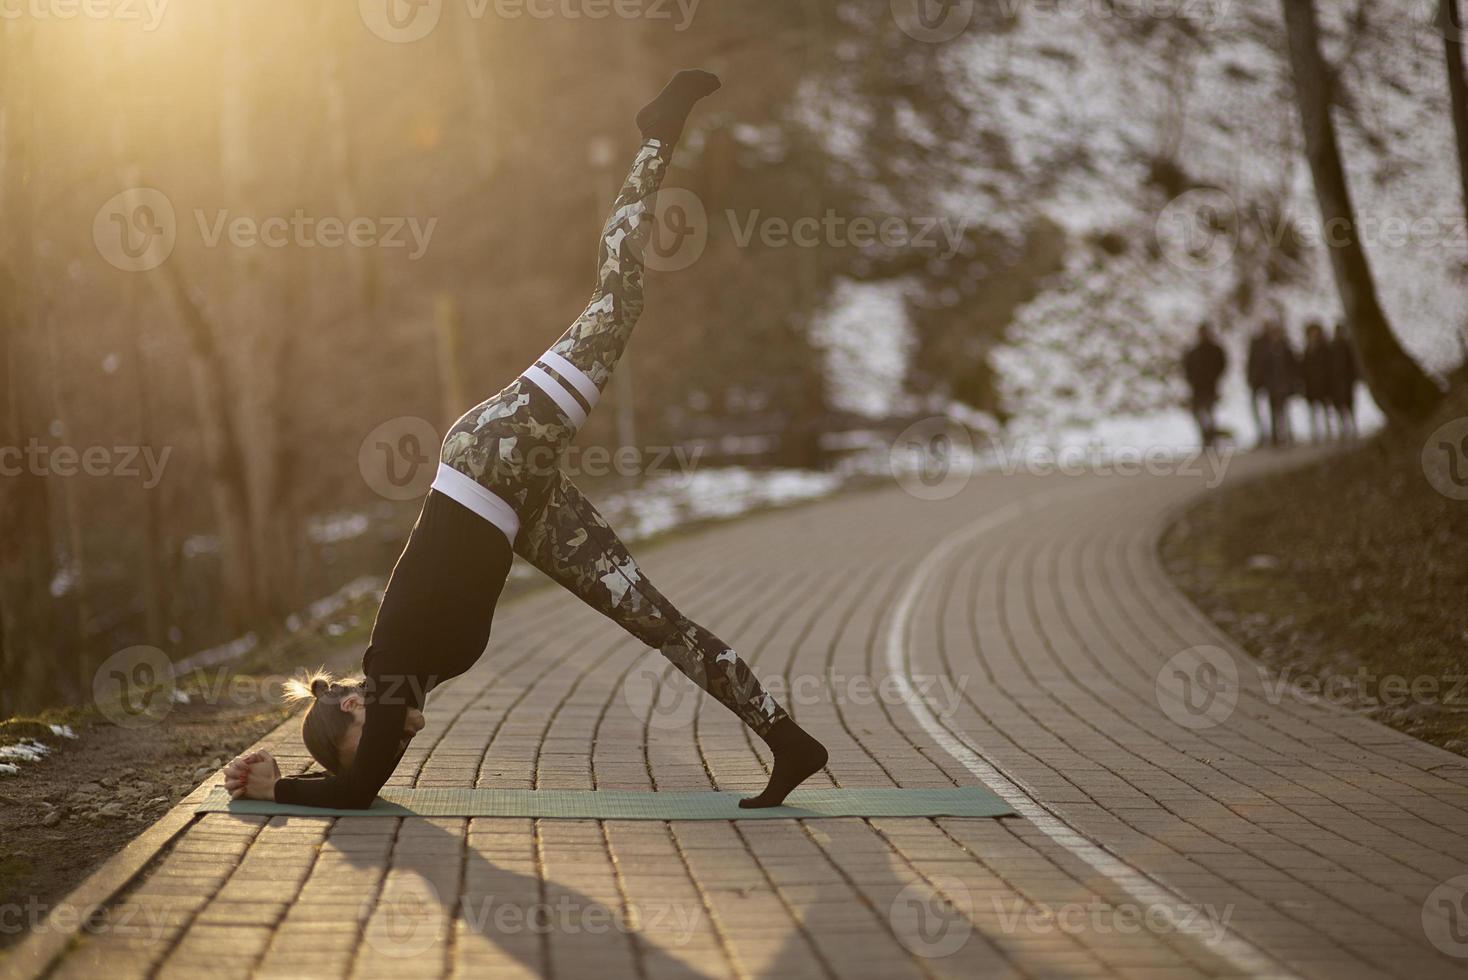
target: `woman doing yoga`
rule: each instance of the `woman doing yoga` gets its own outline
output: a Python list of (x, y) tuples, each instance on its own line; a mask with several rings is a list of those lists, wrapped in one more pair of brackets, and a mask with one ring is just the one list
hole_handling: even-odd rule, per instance
[(317, 676), (294, 687), (295, 696), (313, 701), (302, 723), (303, 740), (326, 774), (284, 778), (268, 753), (258, 752), (236, 759), (227, 769), (225, 783), (232, 796), (334, 808), (369, 807), (425, 721), (422, 712), (429, 690), (471, 668), (487, 646), (493, 613), (515, 553), (664, 656), (765, 740), (773, 752), (773, 771), (765, 790), (740, 806), (772, 807), (828, 760), (824, 746), (796, 725), (732, 649), (707, 630), (686, 618), (648, 582), (613, 531), (557, 465), (604, 390), (642, 309), (643, 252), (652, 231), (654, 198), (690, 109), (720, 86), (715, 75), (683, 70), (636, 118), (644, 140), (600, 237), (597, 286), (588, 307), (559, 340), (512, 384), (457, 420), (443, 444), (439, 471), (387, 585), (364, 658), (361, 681)]

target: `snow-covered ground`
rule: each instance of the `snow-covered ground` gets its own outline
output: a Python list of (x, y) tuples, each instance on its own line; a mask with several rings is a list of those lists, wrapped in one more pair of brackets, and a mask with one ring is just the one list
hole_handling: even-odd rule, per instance
[[(41, 741), (27, 738), (10, 744), (0, 745), (0, 776), (18, 774), (22, 765), (38, 762), (51, 752), (51, 747)], [(52, 735), (60, 738), (73, 739), (77, 737), (69, 725), (49, 725)]]
[[(1242, 374), (1246, 340), (1266, 319), (1280, 318), (1299, 349), (1306, 321), (1336, 322), (1341, 315), (1301, 136), (1279, 7), (1273, 0), (1191, 5), (1209, 13), (1206, 24), (1144, 24), (1096, 15), (1106, 4), (1010, 4), (1003, 31), (974, 26), (941, 45), (938, 55), (950, 81), (944, 96), (963, 112), (963, 125), (945, 137), (903, 96), (892, 109), (929, 169), (909, 200), (893, 199), (910, 190), (875, 177), (871, 162), (901, 154), (861, 86), (866, 61), (859, 54), (804, 94), (798, 117), (848, 169), (874, 211), (935, 206), (956, 223), (1015, 241), (1040, 218), (1065, 230), (1063, 267), (1017, 310), (991, 359), (1013, 440), (1116, 446), (1197, 445), (1177, 364), (1202, 319), (1215, 323), (1232, 355), (1220, 418), (1248, 446), (1256, 439)], [(1372, 10), (1369, 32), (1347, 45), (1349, 5), (1319, 4), (1326, 58), (1340, 67), (1345, 97), (1335, 116), (1359, 222), (1383, 306), (1406, 349), (1430, 372), (1443, 375), (1463, 360), (1468, 307), (1468, 246), (1439, 36), (1424, 25), (1418, 0), (1384, 0)], [(836, 405), (880, 418), (911, 402), (901, 384), (913, 347), (913, 324), (904, 302), (912, 283), (898, 280), (836, 283), (812, 330)], [(867, 37), (889, 28), (875, 9), (852, 4), (843, 9)], [(1359, 409), (1363, 431), (1378, 427), (1382, 418), (1362, 386)], [(1155, 168), (1161, 160), (1176, 170), (1183, 192), (1165, 190)], [(1309, 431), (1305, 406), (1296, 400), (1295, 432)]]

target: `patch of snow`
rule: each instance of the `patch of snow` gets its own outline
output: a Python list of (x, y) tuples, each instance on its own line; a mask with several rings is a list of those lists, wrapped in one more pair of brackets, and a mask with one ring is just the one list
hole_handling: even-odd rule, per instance
[(53, 724), (49, 726), (53, 734), (63, 738), (74, 739), (78, 737), (69, 725), (59, 725)]
[(175, 664), (176, 673), (181, 674), (202, 668), (237, 659), (258, 646), (259, 639), (256, 633), (252, 632), (221, 645), (198, 652)]
[(218, 553), (220, 546), (220, 542), (218, 536), (205, 534), (196, 534), (188, 537), (183, 544), (182, 551), (185, 558), (192, 559), (200, 557), (204, 555)]
[(368, 531), (370, 526), (369, 516), (362, 513), (339, 513), (312, 518), (307, 525), (307, 532), (311, 540), (316, 543), (327, 544), (350, 540), (360, 537)]
[(25, 740), (17, 743), (0, 747), (0, 761), (9, 760), (24, 763), (31, 763), (38, 762), (50, 752), (50, 748), (41, 742), (30, 740)]
[(825, 310), (812, 322), (811, 343), (822, 352), (831, 407), (873, 418), (885, 418), (897, 414), (902, 405), (908, 365), (917, 343), (906, 307), (905, 284), (900, 280), (857, 282), (843, 278), (837, 281)]

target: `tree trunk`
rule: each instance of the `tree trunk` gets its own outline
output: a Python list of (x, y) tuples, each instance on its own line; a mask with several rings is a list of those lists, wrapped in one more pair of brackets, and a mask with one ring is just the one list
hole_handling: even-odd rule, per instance
[(1440, 26), (1444, 36), (1446, 66), (1459, 161), (1459, 171), (1465, 212), (1468, 212), (1468, 84), (1465, 80), (1462, 37), (1464, 29), (1460, 20), (1457, 0), (1441, 0), (1440, 13)]
[[(27, 189), (32, 167), (28, 140), (32, 127), (30, 32), (21, 27), (0, 32), (0, 189), (0, 291), (0, 446), (24, 449), (32, 438), (45, 444), (49, 419), (40, 385), (43, 343), (35, 314), (36, 301), (30, 223), (34, 202)], [(0, 476), (0, 679), (0, 718), (50, 702), (59, 695), (58, 678), (67, 673), (69, 654), (49, 591), (55, 574), (50, 501), (46, 479), (21, 460), (16, 474)], [(18, 466), (14, 459), (6, 459), (7, 470)]]
[(1281, 0), (1287, 29), (1289, 51), (1305, 140), (1305, 148), (1315, 185), (1333, 271), (1345, 316), (1366, 382), (1374, 398), (1393, 424), (1423, 419), (1442, 398), (1440, 390), (1398, 343), (1377, 296), (1367, 255), (1357, 233), (1354, 211), (1331, 114), (1333, 82), (1321, 53), (1313, 0)]
[(215, 333), (208, 314), (189, 292), (180, 269), (180, 256), (175, 254), (151, 276), (184, 328), (191, 344), (191, 371), (220, 535), (221, 570), (226, 594), (229, 627), (234, 630), (254, 628), (261, 606), (257, 570), (259, 558), (250, 517), (247, 457), (231, 410), (234, 403), (228, 368), (215, 340)]

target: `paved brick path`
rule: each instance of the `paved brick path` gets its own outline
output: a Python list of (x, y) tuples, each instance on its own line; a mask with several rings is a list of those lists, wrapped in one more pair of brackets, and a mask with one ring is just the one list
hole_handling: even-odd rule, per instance
[[(1184, 477), (977, 478), (955, 499), (923, 503), (891, 488), (756, 517), (647, 550), (640, 557), (661, 589), (739, 648), (763, 677), (783, 677), (798, 718), (830, 744), (835, 786), (945, 786), (985, 778), (1017, 807), (1022, 818), (728, 823), (597, 821), (201, 818), (187, 825), (51, 968), (54, 977), (411, 976), (691, 977), (1286, 976), (1419, 978), (1468, 974), (1468, 915), (1456, 914), (1468, 870), (1468, 769), (1464, 760), (1345, 712), (1272, 691), (1255, 667), (1170, 587), (1153, 554), (1159, 528), (1201, 484)], [(653, 789), (757, 788), (767, 756), (714, 701), (683, 696), (659, 659), (550, 588), (507, 604), (485, 660), (436, 699), (397, 785)], [(49, 926), (14, 954), (6, 973), (30, 972), (57, 946)], [(266, 740), (287, 765), (306, 763), (291, 724)], [(1194, 712), (1170, 693), (1187, 675)]]

